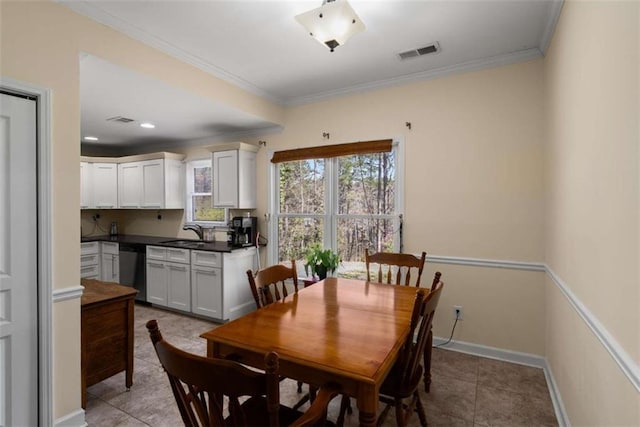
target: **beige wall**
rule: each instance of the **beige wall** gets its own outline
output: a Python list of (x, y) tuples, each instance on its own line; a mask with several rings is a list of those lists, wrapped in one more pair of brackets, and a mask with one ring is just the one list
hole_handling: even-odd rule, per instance
[[(436, 80), (417, 83), (286, 109), (283, 133), (259, 137), (268, 143), (258, 151), (258, 208), (256, 212), (261, 233), (268, 233), (262, 216), (266, 212), (268, 153), (280, 149), (396, 137), (404, 138), (405, 164), (405, 252), (419, 252), (424, 250), (433, 255), (533, 262), (541, 262), (543, 257), (542, 100), (542, 60)], [(431, 276), (436, 269), (442, 271), (447, 288), (442, 297), (435, 325), (436, 336), (449, 337), (452, 325), (451, 305), (463, 305), (466, 319), (457, 325), (455, 339), (514, 351), (544, 355), (544, 278), (541, 272), (476, 267), (429, 264), (425, 275)], [(158, 222), (155, 212), (129, 211), (121, 215), (121, 230), (127, 233), (193, 237), (190, 232), (181, 232), (183, 217), (176, 211)], [(206, 150), (187, 149), (183, 152), (192, 158), (207, 155)], [(322, 132), (330, 132), (330, 141), (323, 140)], [(411, 131), (404, 125), (407, 120), (412, 123)]]
[[(92, 225), (85, 213), (82, 221), (79, 213), (79, 132), (78, 55), (82, 50), (285, 126), (281, 134), (263, 136), (268, 148), (259, 150), (259, 219), (266, 210), (267, 151), (325, 144), (321, 133), (330, 132), (330, 144), (402, 136), (405, 150), (405, 250), (415, 252), (425, 250), (434, 255), (536, 262), (546, 261), (635, 359), (639, 360), (639, 254), (638, 99), (638, 3), (567, 3), (547, 59), (374, 91), (303, 106), (282, 109), (145, 46), (52, 2), (0, 2), (0, 74), (7, 77), (53, 89), (53, 289), (76, 285), (79, 280), (78, 222), (84, 227)], [(573, 424), (640, 424), (637, 395), (549, 279), (539, 272), (430, 263), (427, 274), (440, 269), (447, 285), (436, 321), (436, 335), (446, 337), (451, 327), (451, 304), (464, 305), (465, 320), (457, 326), (455, 339), (548, 357)], [(72, 303), (63, 302), (54, 307), (54, 417), (63, 416), (79, 409), (79, 311)], [(154, 212), (111, 212), (102, 217), (106, 227), (112, 218), (121, 221), (123, 232), (190, 236), (182, 231), (183, 211), (165, 211), (159, 222)], [(548, 122), (546, 158), (543, 127)]]
[[(542, 60), (524, 63), (434, 80), (410, 84), (286, 109), (285, 128), (281, 134), (264, 136), (268, 146), (258, 152), (258, 177), (259, 215), (261, 232), (267, 232), (262, 215), (266, 208), (268, 152), (289, 148), (398, 137), (404, 138), (405, 164), (405, 251), (418, 253), (423, 250), (433, 255), (538, 262), (543, 260), (542, 97)], [(455, 339), (516, 351), (544, 355), (544, 308), (543, 275), (537, 272), (476, 267), (429, 264), (426, 275), (431, 276), (436, 268), (443, 273), (446, 286), (435, 321), (436, 336), (449, 337), (452, 324), (452, 304), (464, 305), (465, 320), (456, 327)], [(330, 141), (322, 140), (323, 131), (330, 133)], [(411, 121), (411, 131), (404, 125)]]
[[(54, 290), (79, 285), (79, 239), (80, 235), (79, 184), (80, 123), (79, 100), (79, 54), (86, 52), (153, 77), (188, 91), (219, 101), (277, 124), (282, 122), (282, 108), (146, 46), (93, 21), (80, 16), (65, 7), (49, 1), (0, 1), (0, 76), (50, 89), (52, 94), (51, 176), (53, 237), (52, 242), (52, 285)], [(78, 304), (71, 314), (65, 312), (70, 303), (57, 303), (54, 309), (53, 342), (54, 356), (54, 418), (60, 418), (80, 409), (80, 325)]]
[[(546, 160), (546, 263), (612, 336), (617, 345), (638, 365), (640, 361), (640, 340), (639, 209), (640, 196), (639, 173), (639, 107), (640, 15), (639, 2), (566, 2), (545, 62), (546, 122), (548, 126)], [(547, 280), (546, 308), (547, 312), (547, 357), (558, 384), (571, 422), (576, 425), (640, 425), (640, 397), (629, 381), (551, 280)]]

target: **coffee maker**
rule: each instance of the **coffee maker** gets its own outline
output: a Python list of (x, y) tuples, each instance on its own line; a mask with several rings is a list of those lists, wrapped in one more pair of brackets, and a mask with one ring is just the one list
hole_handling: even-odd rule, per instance
[(234, 217), (231, 221), (229, 229), (230, 244), (235, 247), (241, 247), (254, 246), (256, 245), (257, 227), (257, 217)]

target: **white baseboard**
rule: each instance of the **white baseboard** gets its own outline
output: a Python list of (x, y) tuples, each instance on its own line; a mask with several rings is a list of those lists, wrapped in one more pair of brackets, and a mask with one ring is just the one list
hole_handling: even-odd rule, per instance
[[(508, 350), (460, 341), (453, 340), (439, 349), (455, 351), (467, 354), (499, 360), (543, 369), (557, 420), (560, 427), (570, 426), (569, 419), (566, 413), (556, 381), (550, 368), (547, 363), (546, 358), (536, 355)], [(448, 340), (434, 336), (433, 341), (434, 347), (442, 345)]]
[(87, 425), (85, 418), (85, 412), (83, 409), (79, 409), (76, 411), (59, 418), (54, 421), (54, 426), (59, 427), (86, 427)]

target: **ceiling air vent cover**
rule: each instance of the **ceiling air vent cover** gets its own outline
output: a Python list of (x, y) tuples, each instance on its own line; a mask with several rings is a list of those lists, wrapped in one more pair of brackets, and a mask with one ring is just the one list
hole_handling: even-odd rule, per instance
[(420, 48), (405, 51), (398, 54), (401, 60), (405, 60), (411, 58), (422, 56), (424, 55), (436, 53), (440, 51), (439, 43), (436, 42)]
[(125, 123), (129, 123), (134, 121), (136, 120), (128, 118), (121, 116), (113, 116), (115, 117), (108, 118), (107, 121)]

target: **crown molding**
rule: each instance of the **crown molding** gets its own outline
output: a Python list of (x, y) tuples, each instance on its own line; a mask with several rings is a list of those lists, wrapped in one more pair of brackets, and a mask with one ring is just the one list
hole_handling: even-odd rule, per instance
[(543, 56), (547, 54), (546, 53), (550, 44), (558, 22), (562, 8), (564, 4), (564, 0), (555, 0), (551, 2), (551, 3), (546, 26), (540, 41), (539, 46)]
[(356, 85), (340, 89), (310, 95), (301, 97), (292, 98), (284, 102), (284, 106), (295, 106), (317, 102), (341, 96), (370, 91), (399, 85), (409, 83), (434, 79), (458, 74), (501, 66), (530, 60), (543, 57), (542, 52), (537, 48), (531, 48), (492, 57), (465, 62), (445, 67), (373, 82)]

